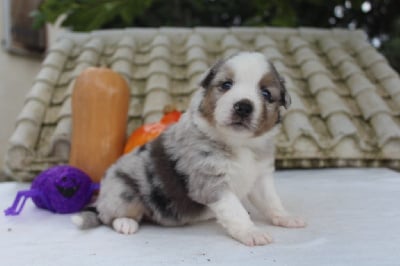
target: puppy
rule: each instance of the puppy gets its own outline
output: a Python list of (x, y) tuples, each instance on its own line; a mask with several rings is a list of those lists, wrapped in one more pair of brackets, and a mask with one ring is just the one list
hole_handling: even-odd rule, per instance
[(265, 245), (273, 240), (268, 234), (256, 227), (242, 203), (247, 198), (265, 218), (269, 218), (273, 225), (288, 227), (305, 227), (305, 222), (301, 219), (290, 216), (283, 206), (276, 192), (273, 179), (274, 165), (274, 127), (281, 122), (280, 108), (289, 108), (291, 100), (283, 81), (272, 64), (262, 54), (254, 52), (243, 52), (218, 62), (205, 73), (200, 83), (200, 89), (195, 93), (188, 109), (179, 122), (171, 126), (155, 140), (122, 157), (108, 169), (101, 183), (101, 190), (94, 206), (72, 218), (74, 223), (83, 229), (103, 224), (110, 225), (118, 232), (125, 234), (132, 234), (138, 230), (138, 223), (144, 218), (165, 226), (177, 226), (215, 218), (226, 230), (230, 236), (246, 245)]

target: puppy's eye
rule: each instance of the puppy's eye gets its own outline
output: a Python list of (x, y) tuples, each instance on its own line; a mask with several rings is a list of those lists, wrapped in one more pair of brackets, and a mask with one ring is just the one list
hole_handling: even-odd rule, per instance
[(262, 86), (261, 89), (261, 94), (263, 95), (264, 99), (270, 103), (272, 103), (274, 101), (270, 92), (267, 88), (266, 86)]
[(233, 82), (231, 81), (226, 81), (222, 83), (220, 87), (221, 87), (222, 90), (226, 91), (230, 89), (231, 89), (232, 85), (233, 87)]

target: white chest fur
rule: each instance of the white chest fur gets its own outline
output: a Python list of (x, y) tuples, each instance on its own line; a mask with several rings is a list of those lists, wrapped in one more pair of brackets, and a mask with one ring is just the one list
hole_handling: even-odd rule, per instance
[(230, 161), (229, 165), (228, 176), (228, 182), (231, 188), (240, 199), (247, 195), (254, 185), (255, 182), (262, 172), (263, 167), (261, 163), (257, 161), (253, 152), (250, 149), (244, 148), (236, 150), (234, 158)]

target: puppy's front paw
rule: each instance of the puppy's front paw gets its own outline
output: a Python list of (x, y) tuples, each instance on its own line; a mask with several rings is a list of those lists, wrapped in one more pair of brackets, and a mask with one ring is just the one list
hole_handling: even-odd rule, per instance
[(233, 238), (244, 244), (248, 246), (255, 246), (266, 245), (272, 243), (272, 238), (268, 233), (264, 232), (261, 230), (256, 228), (252, 228), (252, 229), (244, 231), (236, 232), (231, 234)]
[(131, 234), (135, 233), (138, 229), (139, 225), (138, 224), (134, 219), (126, 218), (116, 218), (113, 222), (112, 227), (113, 225), (114, 230), (122, 234)]
[(278, 226), (290, 228), (301, 228), (306, 227), (307, 224), (306, 223), (303, 219), (298, 217), (289, 216), (283, 215), (285, 216), (273, 216), (272, 219), (272, 224)]

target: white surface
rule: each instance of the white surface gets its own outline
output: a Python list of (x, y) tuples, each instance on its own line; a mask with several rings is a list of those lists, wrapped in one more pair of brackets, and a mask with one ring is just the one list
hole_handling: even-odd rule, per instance
[[(270, 265), (400, 265), (400, 174), (387, 169), (342, 169), (340, 170), (311, 170), (281, 171), (276, 174), (277, 186), (284, 203), (291, 212), (305, 218), (309, 224), (306, 229), (288, 229), (264, 225), (274, 238), (274, 243), (267, 246), (250, 248), (242, 245), (228, 237), (220, 227), (213, 222), (178, 228), (167, 228), (150, 225), (142, 225), (137, 234), (130, 236), (120, 235), (103, 226), (89, 231), (79, 231), (70, 223), (70, 215), (57, 215), (38, 209), (29, 201), (21, 215), (16, 217), (0, 217), (0, 264), (9, 266), (18, 265), (87, 265)], [(0, 183), (0, 206), (2, 210), (11, 205), (17, 191), (28, 186), (14, 183)]]

